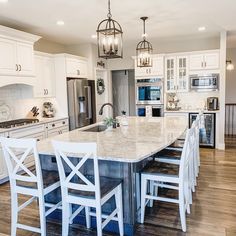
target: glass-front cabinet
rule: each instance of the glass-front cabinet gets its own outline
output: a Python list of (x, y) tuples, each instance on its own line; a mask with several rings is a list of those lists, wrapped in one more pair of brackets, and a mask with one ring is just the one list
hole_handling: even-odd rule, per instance
[(174, 92), (176, 88), (175, 82), (176, 78), (176, 61), (175, 57), (166, 57), (166, 64), (165, 62), (166, 68), (165, 72), (166, 86), (166, 91), (169, 92)]
[(182, 56), (172, 56), (166, 57), (165, 64), (165, 84), (166, 92), (172, 93), (177, 91), (182, 92), (187, 92), (188, 90), (188, 57), (184, 55)]
[(187, 56), (178, 56), (177, 59), (177, 87), (178, 91), (183, 92), (189, 91), (188, 90), (188, 60)]

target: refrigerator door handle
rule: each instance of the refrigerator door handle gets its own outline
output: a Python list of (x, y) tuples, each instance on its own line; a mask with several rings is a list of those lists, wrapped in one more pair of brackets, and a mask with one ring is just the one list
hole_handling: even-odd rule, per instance
[(86, 94), (87, 100), (87, 118), (85, 119), (92, 119), (92, 106), (91, 91), (91, 87), (89, 86), (85, 86), (85, 91), (88, 93)]
[(78, 107), (79, 105), (78, 101), (77, 92), (76, 79), (73, 84), (74, 94), (73, 92), (74, 96), (74, 103), (75, 119), (75, 125), (77, 129), (79, 126), (79, 111)]

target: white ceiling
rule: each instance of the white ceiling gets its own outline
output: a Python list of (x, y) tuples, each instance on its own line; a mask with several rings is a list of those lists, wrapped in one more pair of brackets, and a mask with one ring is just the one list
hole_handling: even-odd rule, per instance
[[(148, 16), (147, 31), (150, 41), (154, 39), (162, 38), (194, 36), (204, 36), (215, 35), (223, 30), (232, 31), (236, 31), (236, 16), (235, 12), (236, 6), (236, 0), (111, 0), (111, 7), (113, 18), (121, 24), (124, 34), (124, 40), (128, 41), (141, 39), (142, 29), (141, 16)], [(40, 35), (50, 40), (65, 44), (76, 44), (86, 42), (93, 42), (97, 41), (90, 36), (95, 33), (98, 23), (106, 17), (107, 11), (107, 0), (9, 0), (8, 3), (0, 3), (0, 24), (13, 27), (22, 30)], [(64, 20), (65, 26), (56, 26), (56, 20)], [(204, 32), (198, 32), (198, 26), (204, 26), (208, 29)]]

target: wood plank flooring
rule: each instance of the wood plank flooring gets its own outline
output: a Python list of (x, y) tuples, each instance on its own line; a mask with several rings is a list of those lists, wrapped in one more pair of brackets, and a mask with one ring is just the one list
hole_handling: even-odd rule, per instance
[[(172, 236), (180, 236), (184, 235), (193, 236), (236, 236), (236, 144), (224, 151), (205, 149), (201, 149), (201, 162), (200, 175), (198, 179), (198, 186), (196, 191), (191, 209), (191, 213), (187, 218), (187, 234), (183, 233), (180, 229), (180, 223), (178, 209), (177, 205), (164, 203), (156, 202), (153, 208), (148, 208), (146, 212), (145, 224), (137, 226), (136, 236), (161, 236), (165, 235)], [(5, 236), (10, 234), (10, 193), (9, 184), (0, 185), (0, 236)], [(38, 214), (36, 205), (27, 208), (21, 216), (24, 222), (30, 222), (34, 225), (38, 225)], [(96, 231), (78, 227), (72, 227), (69, 235), (92, 236), (96, 236)], [(56, 236), (61, 234), (61, 225), (51, 222), (47, 224), (47, 236)], [(27, 236), (38, 235), (25, 231), (18, 230), (18, 236)], [(172, 195), (175, 193), (168, 193)], [(113, 235), (107, 233), (106, 235)]]

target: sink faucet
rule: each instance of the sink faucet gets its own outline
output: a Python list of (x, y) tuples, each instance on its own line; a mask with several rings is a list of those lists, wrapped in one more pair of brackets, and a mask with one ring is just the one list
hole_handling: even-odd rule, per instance
[[(101, 107), (99, 111), (99, 115), (102, 115), (103, 113), (103, 108), (108, 105), (112, 107), (113, 110), (113, 105), (110, 103), (104, 103)], [(114, 115), (113, 113), (113, 118), (114, 116)], [(112, 111), (114, 112), (114, 110)]]

